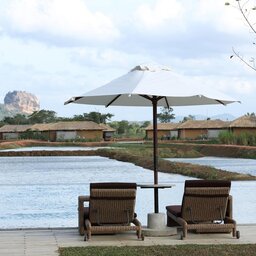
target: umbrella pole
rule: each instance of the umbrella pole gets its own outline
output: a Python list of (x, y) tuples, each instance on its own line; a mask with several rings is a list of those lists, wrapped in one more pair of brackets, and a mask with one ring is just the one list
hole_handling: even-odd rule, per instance
[[(158, 183), (158, 145), (157, 126), (157, 102), (158, 100), (156, 96), (153, 96), (152, 102), (153, 108), (153, 155), (154, 173), (154, 185), (157, 185)], [(158, 194), (158, 188), (154, 188), (154, 207), (155, 213), (159, 213), (159, 209)]]

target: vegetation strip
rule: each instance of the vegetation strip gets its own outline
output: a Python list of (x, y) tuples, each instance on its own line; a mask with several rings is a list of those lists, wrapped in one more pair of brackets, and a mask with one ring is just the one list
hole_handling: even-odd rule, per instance
[[(233, 172), (226, 171), (214, 168), (215, 167), (197, 165), (193, 164), (167, 161), (169, 160), (159, 159), (159, 172), (178, 174), (202, 179), (223, 180), (256, 180), (256, 177), (248, 174), (244, 174)], [(101, 149), (97, 150), (97, 154), (101, 156), (107, 157), (121, 161), (134, 163), (134, 164), (142, 167), (148, 169), (153, 170), (153, 160), (151, 155), (145, 153), (149, 150), (144, 149), (142, 150), (138, 150), (138, 152), (133, 149), (113, 150)], [(166, 151), (164, 156), (167, 157)]]
[[(93, 143), (52, 143), (33, 141), (17, 141), (19, 142), (5, 143), (0, 143), (0, 149), (23, 147), (36, 146), (83, 146), (87, 147), (98, 146), (107, 146), (116, 147), (113, 149), (108, 149), (104, 148), (96, 150), (84, 150), (66, 151), (58, 150), (50, 151), (52, 150), (29, 151), (0, 151), (0, 156), (100, 156), (107, 157), (121, 161), (133, 163), (146, 169), (153, 170), (152, 145), (148, 143), (144, 144), (111, 144), (103, 143), (105, 144)], [(159, 144), (159, 171), (167, 173), (179, 174), (191, 177), (205, 179), (240, 180), (256, 180), (256, 176), (225, 171), (208, 166), (204, 166), (186, 163), (171, 162), (163, 159), (164, 158), (187, 157), (201, 157), (210, 152), (211, 153), (222, 151), (229, 153), (234, 151), (234, 148), (229, 146), (225, 147), (218, 145), (178, 144)], [(254, 153), (254, 157), (256, 149), (249, 151)], [(246, 150), (239, 148), (240, 152)]]
[(225, 256), (229, 255), (236, 256), (255, 256), (256, 246), (255, 244), (245, 244), (233, 245), (229, 244), (217, 245), (202, 245), (188, 244), (186, 245), (158, 246), (126, 246), (114, 247), (110, 246), (108, 247), (104, 246), (100, 246), (76, 247), (60, 248), (59, 250), (60, 256), (90, 256), (94, 255), (101, 256), (113, 256), (117, 255), (130, 256), (139, 256), (143, 255), (148, 256), (182, 256), (186, 255), (195, 256), (201, 255), (202, 256)]

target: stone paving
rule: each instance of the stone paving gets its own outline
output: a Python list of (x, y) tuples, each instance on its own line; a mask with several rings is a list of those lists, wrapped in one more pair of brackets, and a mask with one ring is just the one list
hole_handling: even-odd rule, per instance
[(239, 225), (238, 229), (241, 235), (240, 239), (232, 238), (231, 234), (197, 234), (189, 233), (187, 240), (180, 240), (179, 235), (160, 237), (145, 237), (145, 241), (138, 240), (134, 233), (126, 233), (115, 235), (94, 235), (90, 241), (84, 242), (83, 237), (78, 234), (77, 228), (49, 229), (33, 229), (11, 230), (0, 230), (0, 256), (59, 256), (58, 249), (59, 247), (80, 246), (137, 246), (160, 245), (191, 244), (237, 244), (256, 243), (256, 227), (255, 223), (250, 225)]

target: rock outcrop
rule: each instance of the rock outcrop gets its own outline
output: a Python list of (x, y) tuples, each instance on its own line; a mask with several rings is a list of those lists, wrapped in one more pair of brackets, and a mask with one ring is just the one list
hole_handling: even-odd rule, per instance
[(41, 110), (40, 109), (40, 104), (38, 98), (34, 95), (30, 93), (23, 91), (14, 91), (12, 92), (8, 92), (5, 97), (4, 100), (4, 104), (5, 108), (9, 111), (13, 111), (18, 113), (27, 114), (31, 114), (35, 111)]

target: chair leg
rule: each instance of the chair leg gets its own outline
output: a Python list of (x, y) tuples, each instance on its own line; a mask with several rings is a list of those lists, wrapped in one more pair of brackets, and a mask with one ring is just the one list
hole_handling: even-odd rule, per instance
[(232, 229), (232, 234), (234, 238), (235, 236), (238, 240), (240, 237), (240, 231), (236, 230), (236, 227)]
[(187, 222), (182, 219), (178, 219), (181, 221), (183, 234), (181, 236), (181, 240), (186, 239), (188, 231), (188, 229)]
[(138, 219), (135, 218), (132, 222), (136, 227), (136, 234), (138, 238), (139, 239), (145, 240), (142, 238), (144, 237), (142, 233), (141, 224)]
[(140, 239), (142, 238), (142, 233), (141, 229), (138, 229), (136, 233), (137, 234), (137, 238)]
[(184, 226), (183, 228), (183, 232), (181, 236), (181, 240), (182, 240), (186, 239), (187, 235), (187, 230)]
[(91, 231), (92, 233), (91, 228), (91, 224), (89, 220), (87, 218), (85, 222), (86, 229), (85, 230), (85, 234), (84, 241), (90, 240), (91, 238)]
[(232, 236), (235, 237), (236, 235), (236, 228), (233, 228), (232, 231)]

